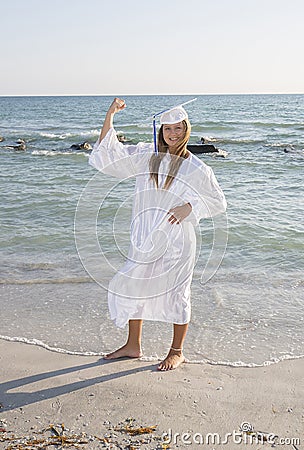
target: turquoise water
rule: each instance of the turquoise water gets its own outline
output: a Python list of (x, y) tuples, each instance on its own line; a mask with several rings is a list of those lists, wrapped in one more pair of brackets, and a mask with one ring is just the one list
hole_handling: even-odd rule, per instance
[[(200, 278), (211, 250), (214, 236), (211, 221), (202, 222), (198, 234), (202, 241), (192, 288), (193, 317), (185, 350), (190, 361), (251, 365), (304, 356), (303, 332), (304, 292), (303, 261), (304, 239), (303, 211), (304, 123), (304, 95), (228, 95), (224, 96), (201, 96), (187, 108), (193, 128), (190, 142), (196, 142), (202, 136), (229, 153), (226, 159), (203, 155), (199, 156), (212, 167), (226, 195), (228, 203), (228, 231), (221, 225), (228, 234), (228, 245), (224, 253), (224, 238), (219, 240), (218, 258), (224, 257), (218, 270), (210, 264), (206, 273), (214, 276), (206, 283), (201, 283)], [(124, 342), (125, 331), (114, 328), (107, 314), (106, 290), (91, 279), (97, 277), (101, 285), (105, 286), (110, 275), (97, 257), (83, 267), (75, 245), (74, 220), (79, 200), (89, 181), (96, 178), (96, 173), (88, 164), (88, 152), (71, 150), (70, 145), (86, 141), (93, 144), (97, 138), (104, 113), (111, 101), (111, 97), (1, 97), (0, 102), (0, 133), (5, 139), (0, 145), (1, 173), (1, 247), (2, 262), (0, 270), (1, 294), (1, 337), (25, 340), (66, 351), (103, 353)], [(86, 201), (88, 239), (92, 232), (96, 198), (107, 196), (99, 217), (98, 234), (101, 247), (115, 268), (121, 264), (128, 247), (128, 224), (130, 210), (133, 182), (129, 180), (114, 186), (113, 181), (101, 175), (97, 179), (95, 194)], [(190, 99), (186, 96), (126, 96), (127, 109), (116, 117), (116, 128), (132, 142), (152, 140), (151, 116), (158, 111)], [(171, 339), (171, 326), (153, 322), (145, 324), (143, 341), (146, 357), (157, 358), (165, 354)], [(26, 140), (27, 152), (19, 152), (7, 148), (20, 138)]]

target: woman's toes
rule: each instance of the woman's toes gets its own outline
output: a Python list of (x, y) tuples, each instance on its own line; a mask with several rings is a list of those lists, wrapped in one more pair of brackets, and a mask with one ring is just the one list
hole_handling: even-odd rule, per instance
[(185, 360), (185, 359), (182, 353), (180, 354), (176, 354), (169, 353), (169, 354), (158, 366), (158, 370), (162, 371), (166, 371), (175, 369), (182, 364)]
[(134, 358), (140, 358), (142, 355), (141, 349), (130, 347), (126, 345), (115, 351), (104, 356), (103, 358), (107, 360), (116, 359), (125, 357)]

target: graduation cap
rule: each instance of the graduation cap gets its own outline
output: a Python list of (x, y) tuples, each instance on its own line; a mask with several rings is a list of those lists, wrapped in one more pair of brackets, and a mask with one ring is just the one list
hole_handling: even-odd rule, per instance
[(161, 115), (160, 120), (161, 125), (166, 124), (173, 124), (181, 122), (189, 117), (183, 106), (197, 100), (197, 98), (188, 101), (170, 108), (164, 110), (153, 115), (153, 130), (154, 146), (154, 150), (157, 155), (158, 153), (157, 143), (156, 122), (156, 118)]

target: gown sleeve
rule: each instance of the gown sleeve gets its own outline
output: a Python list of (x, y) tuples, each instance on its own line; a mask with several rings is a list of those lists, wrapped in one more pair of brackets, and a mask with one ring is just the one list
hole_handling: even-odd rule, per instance
[(186, 189), (183, 199), (191, 204), (192, 208), (192, 212), (190, 214), (185, 220), (189, 220), (195, 225), (197, 225), (201, 219), (206, 218), (213, 217), (226, 211), (227, 205), (224, 194), (217, 181), (213, 171), (210, 167), (204, 164), (193, 173)]
[(89, 164), (98, 170), (104, 173), (120, 179), (137, 175), (146, 169), (146, 165), (153, 149), (151, 144), (140, 143), (136, 145), (125, 145), (118, 141), (114, 128), (110, 128), (108, 132), (102, 141), (97, 140), (89, 157)]

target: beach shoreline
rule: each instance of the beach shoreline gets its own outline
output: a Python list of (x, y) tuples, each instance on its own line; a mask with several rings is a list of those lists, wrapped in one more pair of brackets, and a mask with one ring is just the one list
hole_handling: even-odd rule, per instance
[[(132, 438), (122, 432), (120, 439), (131, 449), (129, 439), (143, 439), (140, 448), (163, 448), (159, 437), (166, 433), (171, 441), (168, 448), (188, 448), (192, 445), (203, 449), (203, 445), (192, 440), (206, 439), (208, 433), (218, 434), (220, 441), (214, 443), (214, 448), (242, 448), (239, 442), (233, 442), (233, 432), (238, 433), (242, 423), (250, 423), (258, 431), (275, 434), (289, 442), (279, 448), (300, 448), (299, 441), (303, 436), (304, 422), (303, 397), (304, 389), (303, 385), (304, 359), (288, 360), (265, 367), (245, 368), (206, 365), (186, 363), (176, 370), (166, 373), (157, 371), (157, 364), (138, 360), (118, 360), (109, 362), (93, 356), (80, 356), (51, 352), (37, 346), (0, 340), (1, 387), (0, 394), (0, 420), (3, 428), (0, 437), (13, 433), (17, 435), (28, 435), (46, 428), (51, 424), (65, 424), (66, 428), (87, 436), (108, 436), (110, 449), (111, 440), (119, 439), (119, 432), (108, 429), (136, 418), (134, 423), (147, 427), (158, 425), (150, 443), (147, 435)], [(103, 448), (104, 442), (93, 439), (82, 448)], [(262, 443), (251, 443), (247, 448), (260, 449)], [(231, 433), (229, 444), (224, 444), (224, 437)], [(8, 443), (0, 441), (0, 448), (7, 449)], [(249, 436), (243, 433), (238, 439), (243, 439)], [(299, 446), (292, 447), (292, 441)]]

